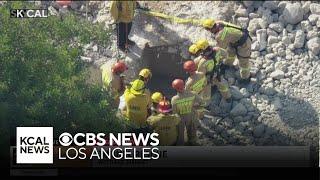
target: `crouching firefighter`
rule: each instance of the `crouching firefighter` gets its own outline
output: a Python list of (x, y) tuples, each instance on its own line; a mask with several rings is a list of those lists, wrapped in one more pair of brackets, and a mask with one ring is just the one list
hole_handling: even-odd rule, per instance
[(204, 28), (214, 34), (215, 34), (215, 38), (217, 42), (217, 46), (227, 50), (228, 54), (228, 58), (226, 61), (226, 65), (233, 65), (236, 56), (239, 60), (240, 76), (241, 78), (240, 83), (248, 83), (250, 75), (250, 65), (249, 60), (251, 53), (251, 46), (252, 40), (247, 29), (242, 28), (233, 24), (222, 21), (215, 22), (214, 20), (210, 19), (206, 19), (202, 24)]
[(135, 127), (134, 128), (134, 133), (146, 133), (150, 131), (148, 127), (146, 122), (151, 106), (151, 99), (149, 94), (144, 91), (146, 91), (145, 82), (139, 79), (137, 79), (131, 83), (131, 87), (129, 87), (125, 90), (124, 94), (125, 104), (122, 110), (122, 114), (123, 113), (125, 118), (133, 123)]
[(124, 81), (124, 76), (123, 74), (128, 68), (124, 62), (120, 61), (118, 62), (117, 62), (111, 67), (111, 71), (110, 73), (110, 68), (108, 64), (105, 64), (101, 66), (102, 76), (103, 88), (108, 89), (111, 93), (111, 94), (114, 99), (114, 104), (113, 102), (114, 107), (118, 107), (120, 100), (120, 95), (123, 94), (124, 90), (125, 90)]
[(223, 98), (228, 101), (230, 101), (231, 95), (229, 88), (229, 86), (227, 80), (222, 76), (226, 73), (225, 72), (226, 67), (223, 60), (227, 59), (228, 55), (227, 51), (223, 49), (218, 47), (214, 47), (210, 46), (208, 41), (204, 39), (197, 41), (195, 45), (200, 53), (200, 56), (194, 60), (197, 66), (197, 71), (205, 73), (207, 77), (208, 81), (212, 86), (216, 85)]
[(147, 122), (155, 132), (159, 134), (159, 139), (161, 147), (162, 146), (172, 146), (177, 145), (178, 133), (178, 125), (182, 126), (181, 125), (181, 121), (180, 117), (176, 114), (172, 114), (172, 108), (170, 102), (164, 99), (158, 103), (157, 111), (160, 113), (152, 115), (147, 119)]
[(192, 145), (197, 145), (196, 124), (197, 118), (195, 114), (195, 108), (201, 105), (202, 101), (200, 97), (196, 94), (192, 93), (189, 91), (185, 90), (185, 85), (183, 80), (179, 79), (175, 79), (172, 83), (172, 88), (176, 90), (178, 94), (171, 98), (172, 109), (173, 113), (179, 115), (181, 119), (181, 125), (177, 127), (179, 127), (178, 134), (179, 132), (178, 138), (177, 145), (183, 145), (185, 141), (184, 137), (185, 127), (187, 132), (188, 142), (187, 144)]

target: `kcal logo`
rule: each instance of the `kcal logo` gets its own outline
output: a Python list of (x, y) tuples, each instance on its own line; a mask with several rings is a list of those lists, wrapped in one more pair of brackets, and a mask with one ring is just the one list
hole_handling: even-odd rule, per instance
[(16, 130), (17, 140), (16, 138), (17, 148), (16, 152), (17, 156), (17, 163), (20, 164), (52, 164), (53, 162), (53, 127), (17, 127)]

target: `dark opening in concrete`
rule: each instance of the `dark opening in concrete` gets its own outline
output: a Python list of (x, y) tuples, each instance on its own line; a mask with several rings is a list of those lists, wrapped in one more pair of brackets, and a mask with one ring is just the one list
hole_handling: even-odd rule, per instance
[[(183, 70), (183, 64), (184, 60), (183, 59), (178, 52), (168, 52), (168, 47), (153, 47), (144, 49), (142, 56), (142, 62), (144, 66), (149, 68), (152, 72), (152, 80), (148, 83), (148, 87), (152, 93), (157, 91), (161, 92), (168, 98), (170, 98), (176, 94), (175, 90), (171, 86), (172, 81), (177, 78), (185, 80), (187, 78), (187, 74)], [(170, 47), (173, 48), (178, 48), (176, 47)]]

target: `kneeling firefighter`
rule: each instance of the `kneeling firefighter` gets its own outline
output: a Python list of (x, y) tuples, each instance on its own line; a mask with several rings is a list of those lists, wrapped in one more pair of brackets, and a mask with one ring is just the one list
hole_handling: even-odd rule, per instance
[(148, 111), (150, 111), (151, 105), (151, 100), (150, 95), (145, 92), (146, 91), (145, 82), (139, 79), (137, 79), (131, 83), (131, 87), (126, 89), (124, 93), (125, 104), (122, 111), (124, 114), (125, 118), (132, 122), (138, 128), (133, 132), (138, 133), (144, 133), (149, 132), (149, 129), (146, 122), (148, 115)]
[(147, 120), (147, 122), (155, 132), (159, 134), (159, 139), (161, 147), (162, 146), (170, 146), (177, 145), (178, 133), (178, 125), (181, 125), (181, 118), (176, 114), (172, 114), (172, 109), (169, 101), (168, 101), (164, 99), (159, 102), (157, 109), (159, 113), (157, 114), (151, 115)]
[(224, 61), (228, 58), (228, 54), (227, 51), (219, 47), (214, 47), (210, 46), (208, 41), (204, 39), (196, 42), (196, 46), (198, 47), (200, 54), (200, 58), (195, 59), (195, 62), (198, 68), (197, 70), (201, 72), (204, 72), (207, 76), (208, 81), (214, 86), (216, 85), (217, 86), (219, 91), (224, 99), (229, 101), (231, 97), (231, 95), (227, 80), (222, 76), (225, 74), (225, 70), (226, 66), (224, 65)]
[(228, 53), (228, 58), (226, 62), (227, 65), (232, 65), (234, 61), (236, 56), (238, 57), (240, 70), (241, 83), (248, 83), (250, 75), (250, 64), (249, 60), (251, 53), (251, 46), (252, 40), (247, 29), (242, 28), (233, 24), (222, 21), (215, 22), (215, 21), (211, 19), (207, 19), (203, 22), (202, 26), (207, 30), (214, 34), (215, 34), (215, 38), (217, 42), (217, 46), (218, 46), (224, 49), (227, 49)]

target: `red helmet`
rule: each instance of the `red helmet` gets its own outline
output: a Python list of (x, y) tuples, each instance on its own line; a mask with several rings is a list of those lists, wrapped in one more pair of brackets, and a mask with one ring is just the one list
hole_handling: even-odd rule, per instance
[(188, 61), (186, 61), (183, 66), (183, 67), (185, 71), (190, 73), (191, 72), (192, 72), (196, 71), (197, 67), (196, 69), (196, 63), (195, 65), (194, 61), (190, 60)]
[(172, 111), (172, 109), (169, 101), (165, 100), (161, 100), (163, 101), (160, 101), (157, 107), (158, 111), (162, 113), (167, 113)]
[(118, 61), (120, 62), (115, 63), (113, 67), (112, 68), (112, 72), (115, 73), (122, 73), (126, 70), (128, 69), (128, 68), (124, 62)]
[(71, 0), (60, 0), (55, 2), (61, 6), (69, 6), (71, 4)]
[(184, 81), (181, 79), (175, 79), (172, 83), (172, 89), (173, 87), (176, 91), (181, 92), (184, 90), (184, 85), (185, 87)]

